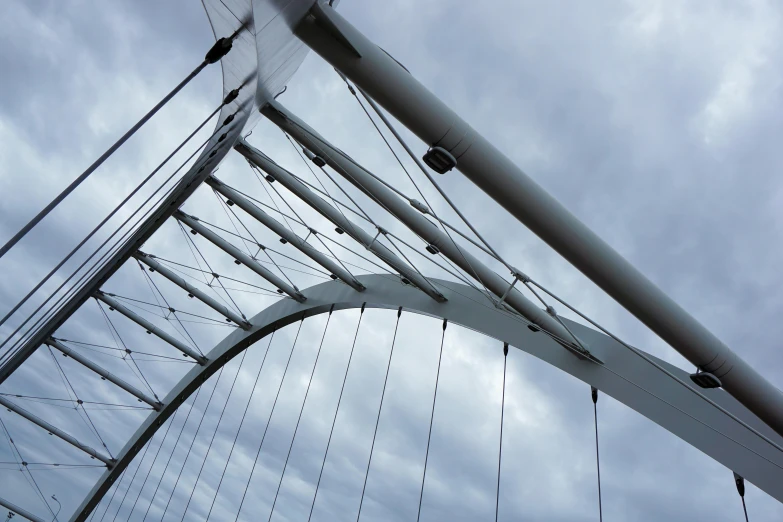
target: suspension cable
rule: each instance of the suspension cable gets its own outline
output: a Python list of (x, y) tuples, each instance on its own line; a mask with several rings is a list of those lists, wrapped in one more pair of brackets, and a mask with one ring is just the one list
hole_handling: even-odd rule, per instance
[[(192, 345), (203, 358), (205, 353), (203, 353), (193, 337), (186, 328), (173, 307), (171, 306), (158, 286), (148, 273), (144, 268), (139, 260), (135, 259), (137, 264), (147, 282), (150, 287), (151, 293), (157, 302), (157, 297), (155, 291), (161, 297), (168, 310), (175, 318), (186, 335), (185, 342), (189, 339)], [(172, 322), (168, 320), (169, 319), (164, 317), (167, 321)], [(181, 335), (181, 332), (177, 332)]]
[(429, 428), (427, 444), (425, 454), (425, 459), (418, 507), (417, 522), (420, 519), (425, 481), (426, 477), (426, 472), (428, 461), (428, 457), (431, 439), (435, 408), (439, 379), (445, 336), (445, 332), (447, 327), (447, 320), (444, 318), (442, 329), (443, 330), (441, 342), (437, 369), (436, 374), (436, 379), (431, 414), (431, 418)]
[(401, 305), (398, 309), (390, 352), (386, 370), (382, 392), (372, 441), (371, 446), (370, 453), (366, 470), (364, 480), (360, 502), (356, 520), (359, 521), (363, 504), (367, 482), (371, 465), (374, 448), (376, 438), (385, 395), (392, 358), (402, 311)]
[(121, 137), (67, 187), (10, 239), (0, 249), (0, 259), (9, 250), (47, 215), (54, 208), (95, 171), (99, 167), (121, 146), (132, 136), (182, 89), (202, 71), (206, 66), (219, 60), (230, 50), (232, 38), (222, 38), (210, 49), (205, 58), (195, 69)]
[(150, 509), (154, 501), (160, 486), (167, 471), (185, 428), (192, 412), (194, 411), (196, 402), (197, 401), (202, 388), (199, 386), (185, 418), (171, 452), (165, 465), (151, 498), (143, 519), (142, 522), (146, 520)]
[[(136, 222), (94, 263), (79, 278), (73, 286), (62, 295), (26, 331), (0, 358), (0, 365), (11, 357), (24, 342), (34, 335), (34, 330), (45, 320), (53, 315), (62, 308), (61, 303), (76, 293), (83, 281), (97, 272), (106, 258), (115, 253), (122, 247), (124, 241), (134, 230), (158, 205), (178, 185), (174, 184), (170, 187)], [(115, 237), (147, 204), (151, 199), (171, 181), (174, 177), (208, 142), (211, 137), (198, 146), (185, 161), (181, 163), (179, 167), (123, 221), (68, 277), (64, 279), (62, 283), (0, 344), (0, 350), (67, 284)]]
[[(145, 444), (145, 447), (138, 465), (131, 478), (131, 480), (126, 489), (121, 500), (120, 501), (112, 521), (116, 520), (118, 514), (128, 495), (137, 475), (143, 464), (143, 462), (149, 449), (152, 445), (152, 439)], [(106, 509), (101, 517), (100, 522), (103, 522), (109, 510), (114, 497), (114, 493), (112, 497), (107, 505)], [(115, 495), (119, 488), (115, 489)]]
[(43, 278), (0, 320), (0, 327), (10, 317), (36, 292), (88, 241), (150, 180), (167, 164), (169, 160), (185, 146), (192, 138), (197, 133), (222, 109), (222, 105), (214, 111), (182, 142), (145, 178), (89, 233)]
[[(225, 366), (222, 366), (219, 371), (216, 380), (215, 385), (212, 389), (208, 400), (194, 434), (182, 465), (174, 484), (160, 520), (163, 520), (168, 509), (188, 460), (192, 453), (192, 449), (200, 431), (202, 424), (220, 381)], [(195, 408), (195, 401), (192, 407)]]
[(746, 522), (749, 522), (749, 520), (745, 500), (745, 487), (744, 478), (735, 472), (733, 473), (734, 477), (735, 483), (738, 493), (741, 498), (743, 510)]
[(257, 385), (273, 340), (276, 330), (273, 330), (269, 340), (268, 344), (258, 371), (250, 394), (234, 439), (219, 481), (207, 515), (204, 522), (208, 521), (214, 506), (228, 466), (237, 442), (240, 433), (244, 423), (249, 407), (255, 394), (256, 388)]
[(602, 522), (602, 502), (601, 483), (600, 468), (599, 445), (598, 423), (597, 416), (597, 408), (598, 392), (597, 388), (591, 386), (591, 395), (594, 408), (595, 443), (596, 449), (597, 482), (598, 488), (599, 521)]
[(168, 437), (170, 430), (173, 425), (177, 415), (180, 411), (178, 407), (177, 409), (169, 422), (164, 433), (164, 435), (147, 472), (133, 504), (128, 513), (128, 520), (132, 514), (133, 514), (144, 489), (150, 476), (152, 470)]
[[(504, 265), (508, 269), (512, 272), (515, 270), (499, 256), (499, 255), (474, 227), (447, 195), (402, 138), (391, 123), (385, 116), (375, 102), (361, 88), (357, 87), (363, 96), (403, 147), (425, 176), (454, 211), (476, 236), (491, 252), (493, 257)], [(359, 102), (361, 104), (359, 98), (354, 94)], [(343, 78), (347, 84), (347, 78)], [(431, 210), (433, 208), (428, 204)]]
[(278, 389), (275, 396), (271, 410), (264, 429), (256, 456), (241, 499), (235, 520), (237, 522), (239, 518), (250, 483), (252, 479), (265, 438), (274, 413), (277, 402), (292, 358), (305, 317), (303, 315), (300, 321), (291, 351), (288, 358)]
[(88, 422), (88, 428), (96, 435), (98, 440), (107, 451), (112, 459), (115, 459), (111, 451), (108, 447), (91, 418), (87, 410), (83, 408), (83, 402), (78, 396), (70, 380), (49, 346), (47, 344), (47, 348), (64, 381), (70, 389), (76, 399), (76, 405), (74, 409), (78, 411), (80, 405), (84, 414)]
[[(103, 307), (103, 304), (96, 298), (94, 299), (106, 322), (113, 338), (116, 334), (116, 337), (124, 347), (127, 354), (138, 372), (141, 382), (148, 388), (155, 398), (159, 400), (158, 396), (136, 362), (131, 351), (128, 348), (111, 319)], [(133, 370), (129, 363), (129, 367)]]
[(500, 430), (499, 441), (498, 466), (496, 497), (496, 503), (495, 522), (498, 522), (499, 506), (499, 497), (501, 473), (502, 452), (504, 417), (505, 403), (506, 380), (507, 368), (507, 359), (509, 348), (508, 343), (504, 343), (503, 350), (504, 359), (501, 408)]
[(312, 501), (308, 518), (309, 522), (312, 516), (322, 476), (329, 450), (332, 437), (345, 387), (354, 351), (366, 304), (367, 303), (363, 303), (361, 308), (360, 315), (357, 325), (354, 338), (348, 360), (344, 377), (340, 391), (334, 416), (329, 435), (316, 486), (314, 496)]
[(267, 522), (271, 521), (287, 467), (303, 413), (320, 356), (333, 312), (334, 304), (330, 309), (316, 356), (306, 390), (295, 428), (288, 451), (275, 496), (273, 502)]
[(221, 409), (219, 417), (208, 446), (203, 460), (184, 511), (180, 522), (184, 521), (189, 506), (192, 500), (194, 493), (197, 488), (198, 484), (209, 455), (217, 433), (220, 427), (221, 423), (240, 373), (248, 350), (243, 350), (238, 369), (237, 369), (227, 396), (223, 406)]
[[(25, 478), (28, 474), (29, 476), (28, 482), (40, 498), (49, 511), (53, 516), (53, 520), (57, 521), (57, 516), (52, 509), (46, 500), (42, 491), (31, 471), (27, 466), (27, 461), (22, 455), (20, 450), (10, 433), (1, 416), (0, 418), (0, 423), (10, 445), (12, 450), (12, 454), (14, 454), (14, 449), (18, 457), (18, 461), (20, 465), (20, 470)], [(27, 475), (24, 475), (25, 470)]]

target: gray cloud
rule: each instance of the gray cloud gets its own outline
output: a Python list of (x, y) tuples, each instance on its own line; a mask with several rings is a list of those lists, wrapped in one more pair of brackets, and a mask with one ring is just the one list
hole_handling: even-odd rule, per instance
[[(344, 1), (339, 9), (644, 272), (776, 384), (783, 382), (783, 368), (775, 350), (780, 336), (780, 233), (783, 187), (778, 177), (780, 82), (780, 7), (760, 1), (742, 6), (634, 2), (577, 4), (496, 1), (491, 3), (397, 2), (370, 6)], [(130, 2), (95, 5), (10, 2), (2, 22), (0, 102), (0, 235), (7, 238), (200, 61), (213, 38), (199, 4)], [(588, 387), (528, 356), (510, 352), (500, 507), (500, 519), (591, 520), (597, 518), (591, 406)], [(451, 324), (447, 332), (423, 507), (423, 519), (482, 520), (493, 517), (502, 362), (498, 343)], [(599, 403), (604, 512), (607, 520), (736, 520), (742, 516), (730, 472), (656, 425), (603, 396)], [(209, 69), (1, 263), (0, 300), (9, 308), (83, 235), (217, 105), (220, 83), (217, 69)], [(363, 508), (363, 520), (409, 520), (416, 513), (441, 323), (403, 315)], [(357, 512), (395, 313), (368, 310), (364, 317), (313, 519), (339, 520)], [(444, 176), (442, 185), (503, 256), (631, 342), (686, 368), (686, 362), (458, 174)], [(309, 510), (358, 314), (353, 311), (334, 314), (275, 509), (275, 519), (301, 520)], [(339, 79), (317, 56), (309, 56), (281, 101), (355, 158), (411, 195), (416, 194)], [(326, 318), (306, 320), (242, 510), (243, 518), (268, 515)], [(210, 518), (229, 519), (236, 512), (293, 341), (295, 325), (277, 333)], [(191, 453), (186, 455), (216, 378), (202, 389), (148, 517), (159, 520), (180, 468), (186, 464), (166, 517), (181, 517), (240, 360), (226, 366)], [(189, 518), (205, 518), (266, 346), (265, 339), (249, 351), (187, 514)], [(28, 461), (94, 463), (66, 444), (3, 411), (2, 417)], [(40, 349), (2, 388), (3, 392), (52, 397), (68, 397), (49, 353)], [(100, 470), (34, 471), (44, 495), (56, 494), (69, 514), (98, 477)], [(118, 347), (99, 310), (91, 302), (57, 333), (66, 338)], [(139, 403), (68, 360), (57, 356), (81, 398), (130, 405)], [(147, 412), (89, 410), (95, 425), (115, 454)], [(262, 120), (249, 139), (295, 173), (316, 182), (278, 131)], [(76, 411), (22, 400), (24, 406), (98, 448), (99, 441)], [(177, 227), (169, 222), (143, 248), (194, 267), (197, 263)], [(19, 471), (0, 469), (1, 494), (44, 517), (46, 510)], [(142, 491), (132, 520), (141, 520), (188, 411), (182, 408)], [(122, 340), (133, 350), (184, 358), (116, 314), (109, 314)], [(161, 395), (191, 367), (181, 362), (153, 362), (137, 354), (140, 371)], [(130, 298), (154, 300), (137, 267), (125, 266), (104, 288)], [(217, 273), (269, 287), (200, 238), (193, 238)], [(239, 157), (229, 157), (216, 175), (268, 202)], [(231, 231), (234, 225), (202, 187), (184, 209)], [(747, 501), (753, 520), (779, 520), (780, 505), (748, 484)], [(217, 315), (156, 278), (171, 307), (213, 318)], [(84, 350), (113, 372), (144, 389), (143, 379), (128, 361)], [(152, 443), (118, 519), (125, 519), (163, 437), (161, 430)], [(205, 351), (229, 332), (228, 328), (185, 323)], [(239, 308), (250, 316), (276, 299), (231, 290)], [(242, 218), (259, 241), (290, 254), (272, 234)], [(333, 228), (303, 205), (292, 201), (293, 208), (320, 231)], [(362, 198), (378, 222), (403, 235), (404, 229)], [(440, 215), (459, 222), (431, 189), (420, 184)], [(122, 485), (106, 517), (113, 517), (126, 486)], [(13, 460), (8, 444), (1, 442), (0, 460)], [(296, 274), (302, 288), (322, 280)], [(176, 335), (175, 321), (157, 322)]]

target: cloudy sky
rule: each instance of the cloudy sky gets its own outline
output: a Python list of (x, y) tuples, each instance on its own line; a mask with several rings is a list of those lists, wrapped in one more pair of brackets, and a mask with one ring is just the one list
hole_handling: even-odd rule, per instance
[[(783, 218), (780, 134), (783, 8), (772, 2), (534, 2), (530, 1), (362, 3), (344, 0), (338, 9), (613, 246), (775, 384), (783, 387), (783, 366), (779, 353)], [(8, 0), (0, 24), (0, 241), (9, 237), (201, 61), (214, 39), (200, 1), (57, 2)], [(292, 347), (291, 361), (242, 509), (242, 520), (268, 517), (322, 336), (324, 341), (273, 516), (274, 520), (301, 520), (308, 514), (359, 316), (356, 310), (305, 320), (295, 346), (298, 323), (258, 343), (207, 383), (151, 442), (145, 458), (131, 464), (111, 506), (105, 500), (93, 520), (177, 519), (234, 519)], [(514, 349), (509, 356), (499, 514), (501, 520), (598, 520), (590, 387)], [(494, 513), (503, 351), (497, 342), (451, 324), (446, 331), (421, 520), (491, 520)], [(621, 404), (603, 396), (598, 403), (605, 520), (742, 520), (742, 512), (730, 471)], [(213, 65), (173, 100), (161, 113), (0, 263), (2, 315), (220, 103), (221, 72)], [(412, 520), (416, 514), (441, 332), (440, 321), (402, 314), (361, 520)], [(395, 312), (368, 310), (363, 317), (312, 519), (349, 520), (357, 512), (395, 321)], [(503, 256), (629, 342), (689, 370), (686, 362), (458, 173), (452, 171), (441, 183), (469, 218)], [(415, 191), (339, 77), (318, 56), (309, 55), (280, 101), (357, 160), (410, 195)], [(133, 365), (105, 348), (82, 352), (143, 389), (142, 375), (161, 397), (190, 367), (176, 351), (117, 315), (89, 301), (58, 333), (58, 337), (177, 358), (137, 354)], [(1, 392), (139, 406), (135, 400), (68, 360), (41, 349), (1, 388)], [(89, 404), (89, 417), (60, 403), (24, 401), (18, 403), (98, 448), (91, 421), (114, 455), (149, 412)], [(95, 465), (94, 461), (5, 410), (0, 415), (26, 462)], [(100, 474), (100, 468), (48, 469), (31, 472), (44, 497), (57, 496), (69, 516)], [(0, 443), (0, 495), (47, 519), (53, 518), (28, 477), (11, 464), (17, 456), (2, 435)], [(183, 208), (230, 231), (248, 232), (281, 253), (303, 261), (243, 214), (248, 231), (203, 187)], [(318, 183), (279, 130), (262, 120), (247, 140), (299, 175)], [(145, 250), (192, 267), (203, 262), (172, 220), (145, 245)], [(281, 198), (269, 194), (235, 153), (215, 175), (288, 213)], [(160, 299), (135, 264), (129, 262), (103, 289), (149, 303)], [(193, 238), (214, 271), (266, 288), (270, 286), (200, 238)], [(248, 318), (276, 300), (261, 290), (235, 281), (228, 292)], [(747, 502), (751, 520), (781, 520), (780, 503), (748, 484)], [(216, 313), (188, 300), (174, 285), (155, 279), (171, 307), (213, 318)], [(204, 352), (230, 331), (229, 327), (185, 323)], [(300, 288), (324, 281), (320, 275), (274, 253)], [(378, 222), (403, 236), (403, 228), (366, 200), (358, 200)], [(305, 222), (328, 233), (334, 228), (286, 195)], [(161, 175), (168, 176), (211, 131), (211, 123)], [(458, 221), (421, 178), (420, 185), (441, 216)], [(215, 492), (250, 395), (252, 399), (220, 488)], [(4, 338), (22, 321), (23, 313), (0, 328)], [(443, 276), (422, 258), (412, 258), (428, 274)], [(366, 269), (373, 266), (344, 252), (340, 256)], [(160, 319), (174, 333), (181, 323)], [(22, 310), (32, 312), (44, 291)]]

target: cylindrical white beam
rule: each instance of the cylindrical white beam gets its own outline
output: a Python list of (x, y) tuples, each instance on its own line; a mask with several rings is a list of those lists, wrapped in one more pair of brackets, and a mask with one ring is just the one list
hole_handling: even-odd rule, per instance
[(235, 149), (252, 163), (266, 172), (278, 181), (290, 191), (386, 263), (418, 288), (437, 301), (445, 302), (446, 298), (438, 291), (422, 276), (390, 250), (358, 226), (348, 219), (337, 209), (318, 196), (288, 172), (258, 150), (240, 138), (235, 145)]
[(0, 497), (0, 506), (1, 506), (27, 519), (32, 522), (47, 522), (42, 519), (23, 509)]
[(246, 212), (307, 256), (325, 268), (332, 274), (356, 290), (362, 292), (365, 288), (347, 271), (276, 220), (235, 190), (213, 176), (205, 180), (208, 184), (224, 196), (235, 203)]
[[(783, 435), (783, 394), (608, 245), (420, 83), (403, 67), (326, 4), (319, 4), (311, 16), (304, 17), (294, 31), (301, 40), (360, 87), (427, 144), (444, 148), (457, 160), (457, 168), (484, 191), (696, 366), (719, 377), (725, 389), (778, 433)], [(347, 40), (356, 53), (342, 42)], [(316, 16), (329, 19), (317, 21)]]
[(230, 255), (235, 259), (271, 283), (294, 299), (299, 302), (304, 302), (306, 299), (299, 291), (296, 287), (288, 284), (279, 277), (264, 267), (254, 259), (203, 225), (193, 216), (188, 215), (183, 212), (178, 210), (173, 216), (180, 221), (185, 224), (224, 251)]
[(266, 106), (261, 112), (285, 132), (326, 161), (335, 171), (360, 190), (377, 202), (420, 237), (435, 247), (448, 259), (486, 287), (499, 298), (503, 297), (506, 303), (534, 324), (551, 333), (567, 344), (571, 349), (582, 350), (560, 322), (529, 300), (520, 292), (469, 252), (461, 248), (444, 232), (349, 157), (331, 144), (305, 123), (275, 101), (273, 106)]
[(91, 456), (105, 463), (107, 467), (111, 468), (114, 462), (114, 460), (81, 443), (73, 437), (24, 409), (9, 401), (0, 395), (0, 405), (21, 416), (33, 423)]
[(162, 404), (156, 399), (150, 397), (133, 386), (99, 366), (54, 338), (51, 338), (44, 342), (49, 346), (56, 349), (99, 375), (108, 381), (111, 382), (151, 406), (156, 410), (160, 410)]
[(183, 278), (157, 261), (154, 256), (140, 252), (134, 253), (134, 258), (147, 265), (149, 268), (158, 273), (210, 307), (245, 330), (249, 329), (253, 326), (244, 318), (224, 305), (221, 304), (198, 288), (190, 284)]
[(103, 302), (126, 317), (144, 328), (148, 333), (153, 334), (176, 348), (186, 355), (194, 359), (198, 364), (203, 365), (206, 360), (206, 358), (196, 352), (188, 346), (129, 309), (113, 298), (111, 294), (99, 291), (95, 293), (95, 297)]

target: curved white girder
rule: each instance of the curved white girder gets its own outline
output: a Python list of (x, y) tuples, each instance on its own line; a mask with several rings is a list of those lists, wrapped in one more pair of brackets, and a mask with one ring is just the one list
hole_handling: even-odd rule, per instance
[[(608, 336), (568, 320), (568, 325), (604, 363), (602, 364), (578, 358), (543, 333), (531, 331), (520, 317), (495, 308), (480, 292), (462, 284), (433, 279), (433, 283), (447, 296), (448, 302), (438, 303), (419, 291), (388, 275), (366, 275), (357, 278), (368, 288), (361, 294), (339, 281), (326, 282), (302, 291), (307, 298), (303, 304), (286, 298), (257, 314), (251, 321), (253, 327), (246, 331), (237, 329), (210, 351), (206, 365), (194, 367), (168, 394), (160, 411), (152, 413), (117, 456), (116, 465), (104, 473), (70, 521), (83, 522), (123, 471), (159, 428), (200, 385), (234, 357), (273, 331), (305, 317), (336, 310), (366, 307), (395, 309), (402, 306), (405, 311), (442, 318), (505, 342), (550, 364), (595, 387), (655, 422), (745, 478), (778, 500), (783, 502), (783, 453), (704, 400)], [(781, 446), (783, 440), (723, 390), (697, 390)], [(688, 383), (688, 374), (672, 365), (656, 359), (658, 363)]]

